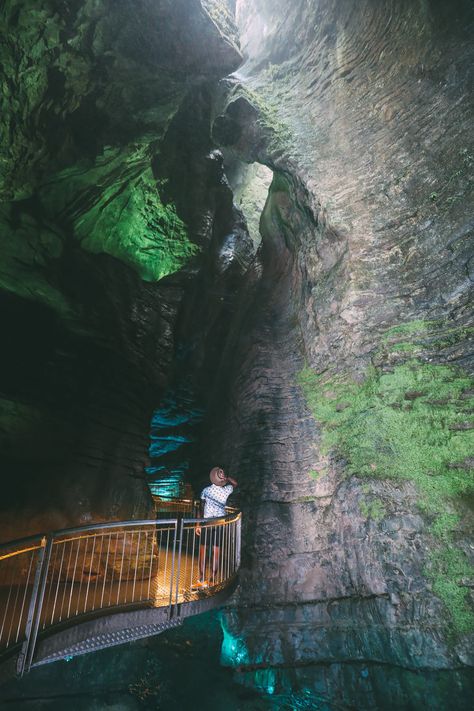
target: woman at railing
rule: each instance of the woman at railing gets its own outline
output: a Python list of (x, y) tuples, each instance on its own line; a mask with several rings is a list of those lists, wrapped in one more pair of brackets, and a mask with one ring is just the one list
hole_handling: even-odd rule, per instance
[[(201, 510), (198, 516), (205, 519), (222, 517), (226, 515), (226, 506), (227, 500), (237, 486), (237, 480), (227, 476), (222, 468), (214, 467), (210, 472), (211, 485), (204, 488), (201, 494)], [(211, 578), (211, 585), (215, 584), (219, 567), (220, 543), (217, 529), (212, 529), (208, 532), (206, 528), (200, 542), (199, 561), (199, 578), (193, 587), (196, 589), (208, 587), (208, 583), (205, 578), (206, 559), (210, 560), (212, 555)], [(201, 537), (202, 527), (198, 525), (196, 529), (196, 534)]]

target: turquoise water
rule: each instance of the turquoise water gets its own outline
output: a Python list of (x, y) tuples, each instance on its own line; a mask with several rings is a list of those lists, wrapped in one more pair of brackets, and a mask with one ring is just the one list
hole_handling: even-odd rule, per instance
[(12, 680), (0, 686), (0, 707), (14, 711), (200, 711), (362, 711), (369, 709), (386, 711), (471, 711), (474, 692), (474, 678), (472, 672), (446, 672), (416, 673), (386, 665), (342, 664), (323, 664), (297, 669), (263, 669), (249, 672), (242, 668), (233, 670), (221, 666), (220, 661), (223, 637), (218, 612), (204, 614), (185, 621), (183, 626), (156, 637), (60, 662), (35, 669), (21, 680)]
[(233, 682), (231, 671), (220, 666), (219, 661), (222, 635), (216, 613), (207, 613), (186, 621), (183, 626), (156, 637), (60, 662), (35, 669), (21, 680), (10, 681), (0, 687), (0, 704), (3, 709), (31, 711), (39, 709), (47, 711), (125, 711), (167, 709), (171, 711), (196, 711), (200, 709), (238, 711), (245, 709), (264, 711), (273, 707), (259, 693)]

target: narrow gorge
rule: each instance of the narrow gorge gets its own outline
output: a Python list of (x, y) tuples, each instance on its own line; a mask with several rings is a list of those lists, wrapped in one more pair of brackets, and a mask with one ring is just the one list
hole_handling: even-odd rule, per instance
[(10, 709), (173, 709), (407, 709), (469, 710), (474, 689), (473, 395), (474, 171), (474, 5), (469, 0), (66, 0), (5, 0), (1, 7), (0, 287), (2, 335), (0, 381), (1, 543), (42, 532), (107, 521), (154, 518), (153, 495), (198, 495), (216, 463), (240, 481), (235, 500), (242, 511), (242, 556), (238, 588), (219, 613), (208, 613), (156, 637), (42, 667), (17, 680), (0, 676), (0, 700)]

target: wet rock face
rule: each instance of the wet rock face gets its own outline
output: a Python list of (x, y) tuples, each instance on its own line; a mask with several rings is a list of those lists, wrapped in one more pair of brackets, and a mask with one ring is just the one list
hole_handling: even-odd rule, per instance
[[(215, 228), (212, 194), (223, 182), (222, 165), (210, 157), (209, 129), (201, 141), (203, 119), (194, 115), (197, 139), (182, 157), (195, 183), (180, 202), (169, 178), (176, 166), (160, 158), (160, 153), (173, 153), (172, 138), (165, 135), (190, 94), (236, 68), (241, 58), (230, 21), (221, 22), (197, 0), (141, 0), (132, 6), (127, 2), (19, 2), (8, 0), (0, 10), (2, 41), (0, 120), (3, 136), (0, 161), (0, 246), (2, 257), (0, 284), (2, 341), (0, 395), (0, 439), (3, 469), (13, 472), (4, 489), (1, 505), (2, 538), (7, 539), (50, 528), (99, 519), (146, 515), (151, 501), (144, 481), (150, 416), (168, 382), (173, 357), (175, 324), (183, 294), (203, 259), (197, 255), (230, 231), (223, 217)], [(232, 216), (232, 201), (221, 211)]]
[[(327, 333), (325, 345), (313, 338), (307, 345), (312, 360), (322, 362), (350, 339), (358, 358), (371, 348), (366, 335), (418, 313), (436, 318), (447, 314), (464, 319), (472, 282), (469, 278), (473, 155), (471, 135), (472, 117), (472, 51), (469, 35), (473, 20), (471, 3), (456, 2), (456, 12), (437, 2), (426, 3), (422, 8), (402, 1), (393, 12), (388, 3), (363, 2), (357, 4), (328, 0), (316, 3), (239, 3), (243, 50), (250, 58), (240, 71), (288, 129), (283, 164), (295, 163), (300, 176), (320, 204), (320, 214), (347, 242), (350, 276), (344, 280), (344, 294), (332, 299), (320, 290), (309, 249), (306, 261), (313, 294), (308, 332), (318, 327)], [(265, 41), (254, 44), (261, 25)]]
[(241, 59), (238, 49), (220, 30), (198, 1), (140, 0), (132, 8), (123, 0), (96, 3), (78, 0), (64, 4), (59, 2), (25, 3), (9, 0), (2, 6), (2, 22), (6, 39), (2, 46), (2, 79), (6, 88), (2, 98), (2, 121), (10, 140), (2, 144), (2, 196), (20, 198), (29, 196), (37, 187), (37, 178), (53, 167), (70, 166), (74, 161), (97, 158), (105, 146), (126, 145), (134, 141), (147, 144), (163, 135), (189, 85), (199, 77), (220, 77), (233, 70)]
[[(472, 258), (472, 48), (469, 35), (473, 20), (471, 3), (458, 2), (454, 10), (441, 3), (317, 2), (241, 2), (237, 6), (245, 63), (239, 71), (248, 101), (264, 115), (246, 130), (242, 101), (236, 104), (234, 91), (215, 125), (214, 137), (243, 158), (263, 161), (277, 173), (262, 220), (261, 280), (253, 273), (234, 333), (242, 333), (222, 380), (228, 416), (213, 425), (217, 454), (227, 453), (230, 466), (241, 474), (246, 522), (242, 584), (234, 613), (226, 621), (237, 652), (225, 661), (241, 668), (279, 669), (281, 687), (293, 683), (284, 668), (355, 661), (393, 664), (412, 669), (442, 669), (472, 664), (466, 632), (472, 623), (467, 583), (472, 577), (472, 512), (467, 495), (448, 487), (439, 503), (428, 503), (415, 471), (419, 465), (406, 459), (405, 475), (389, 479), (372, 477), (379, 463), (368, 458), (358, 471), (351, 458), (356, 448), (333, 444), (352, 386), (341, 396), (336, 373), (347, 383), (363, 383), (372, 364), (377, 378), (399, 374), (409, 360), (420, 383), (429, 363), (452, 366), (452, 380), (472, 372), (472, 281), (468, 275)], [(363, 439), (367, 433), (362, 414), (357, 430), (343, 429), (367, 448), (367, 457), (380, 456), (388, 446), (395, 460), (407, 448), (399, 431), (390, 442), (381, 416), (379, 443)], [(308, 408), (299, 376), (306, 362), (320, 377), (320, 387), (336, 403), (334, 419), (325, 415), (324, 402)], [(459, 625), (456, 641), (448, 644), (452, 599), (458, 595), (470, 624)], [(463, 562), (449, 582), (448, 564), (434, 563), (437, 573), (429, 573), (430, 564), (446, 551), (446, 547), (459, 550)], [(408, 385), (400, 406), (378, 390), (377, 400), (393, 410), (414, 408)], [(334, 669), (320, 667), (313, 675), (314, 689), (331, 688)], [(448, 395), (462, 421), (468, 386), (459, 396)], [(443, 504), (453, 518), (444, 542)], [(265, 672), (254, 672), (253, 683), (265, 687)], [(455, 446), (448, 464), (457, 467)], [(439, 450), (433, 437), (433, 464)], [(432, 396), (433, 407), (445, 406)], [(361, 696), (361, 708), (371, 701)]]
[(11, 294), (2, 294), (2, 332), (8, 334), (0, 358), (2, 366), (1, 433), (2, 467), (15, 474), (5, 481), (2, 502), (2, 536), (5, 540), (50, 527), (61, 528), (75, 522), (84, 524), (94, 520), (146, 515), (149, 505), (142, 472), (146, 457), (149, 418), (158, 394), (164, 386), (173, 342), (169, 321), (175, 317), (183, 287), (176, 284), (163, 287), (144, 283), (124, 265), (103, 255), (94, 257), (78, 250), (60, 264), (70, 275), (63, 292), (80, 311), (81, 318), (72, 323), (44, 306)]

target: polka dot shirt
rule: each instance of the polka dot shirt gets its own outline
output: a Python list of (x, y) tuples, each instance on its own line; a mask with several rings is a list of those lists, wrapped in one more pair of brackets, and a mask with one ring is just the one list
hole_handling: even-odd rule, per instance
[(233, 493), (233, 487), (230, 483), (224, 486), (219, 486), (212, 484), (204, 489), (201, 494), (201, 499), (204, 503), (204, 509), (203, 518), (209, 518), (225, 516), (225, 507), (228, 497)]

